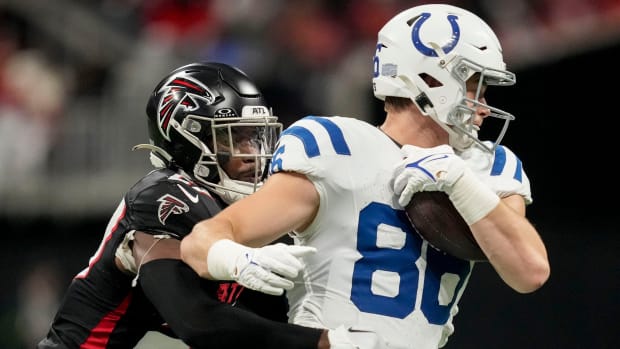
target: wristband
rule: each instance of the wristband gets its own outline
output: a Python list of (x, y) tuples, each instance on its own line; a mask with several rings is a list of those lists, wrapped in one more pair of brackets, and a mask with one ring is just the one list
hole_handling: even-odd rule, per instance
[(467, 167), (463, 174), (454, 184), (448, 194), (450, 199), (459, 213), (470, 226), (484, 217), (499, 204), (500, 199), (491, 189), (478, 179), (474, 173)]

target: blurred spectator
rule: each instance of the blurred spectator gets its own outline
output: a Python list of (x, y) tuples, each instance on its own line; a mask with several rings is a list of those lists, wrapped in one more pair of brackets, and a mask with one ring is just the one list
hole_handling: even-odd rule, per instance
[(142, 5), (141, 24), (142, 22), (143, 32), (158, 35), (164, 35), (166, 39), (170, 39), (174, 41), (177, 49), (187, 52), (193, 52), (205, 42), (217, 37), (220, 27), (220, 19), (213, 11), (211, 7), (211, 1), (181, 0), (155, 0), (151, 1), (144, 1)]
[(44, 171), (49, 151), (54, 138), (56, 125), (66, 103), (66, 86), (61, 75), (44, 57), (42, 53), (32, 49), (20, 49), (16, 34), (7, 29), (0, 31), (0, 164), (0, 189), (24, 182), (28, 177)]

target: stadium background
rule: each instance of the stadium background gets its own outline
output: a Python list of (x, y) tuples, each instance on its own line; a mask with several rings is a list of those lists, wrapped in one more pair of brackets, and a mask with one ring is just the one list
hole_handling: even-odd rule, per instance
[[(233, 0), (72, 1), (0, 0), (0, 219), (3, 241), (0, 247), (0, 349), (32, 348), (32, 340), (41, 336), (70, 277), (82, 269), (99, 242), (108, 219), (125, 190), (149, 168), (146, 152), (131, 152), (132, 145), (147, 141), (144, 108), (149, 92), (163, 75), (178, 65), (200, 60), (219, 60), (241, 67), (262, 86), (275, 110), (285, 124), (307, 114), (336, 114), (359, 117), (378, 124), (383, 109), (370, 92), (370, 65), (377, 28), (396, 12), (424, 1), (371, 0), (349, 1), (255, 1)], [(618, 189), (616, 144), (619, 121), (617, 83), (620, 79), (620, 0), (480, 0), (449, 2), (478, 12), (500, 34), (510, 69), (517, 73), (517, 86), (489, 91), (488, 101), (517, 115), (504, 142), (521, 156), (533, 185), (534, 201), (528, 213), (546, 241), (553, 272), (548, 283), (534, 294), (514, 294), (484, 263), (478, 267), (461, 302), (455, 333), (446, 348), (620, 348), (619, 322), (620, 264), (616, 256), (620, 241), (616, 222)]]

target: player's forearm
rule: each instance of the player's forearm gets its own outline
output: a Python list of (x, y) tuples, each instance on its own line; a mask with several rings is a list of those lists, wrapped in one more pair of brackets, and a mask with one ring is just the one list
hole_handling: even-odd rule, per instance
[(525, 293), (533, 292), (544, 284), (549, 274), (549, 267), (545, 247), (536, 230), (525, 217), (524, 200), (516, 196), (500, 200), (494, 192), (482, 182), (470, 171), (466, 169), (458, 180), (446, 190), (455, 207), (469, 225), (476, 240), (483, 251), (502, 279), (511, 287), (518, 292)]
[(193, 348), (219, 348), (223, 347), (234, 348), (281, 348), (312, 349), (321, 348), (325, 341), (320, 341), (324, 335), (323, 330), (303, 327), (265, 319), (245, 310), (223, 303), (205, 293), (201, 279), (183, 263), (177, 260), (165, 259), (150, 262), (144, 265), (139, 280), (145, 294), (175, 334)]
[(536, 229), (529, 223), (525, 217), (521, 216), (513, 209), (504, 203), (500, 203), (497, 207), (490, 212), (487, 216), (471, 225), (472, 232), (480, 246), (488, 257), (489, 261), (506, 284), (518, 292), (523, 293), (530, 293), (541, 287), (547, 280), (550, 272), (546, 249)]
[(202, 277), (207, 278), (212, 278), (209, 272), (207, 261), (210, 248), (216, 242), (222, 239), (231, 237), (225, 234), (230, 228), (228, 224), (213, 219), (200, 222), (195, 225), (191, 233), (186, 236), (181, 242), (180, 250), (181, 254), (181, 259), (186, 263), (197, 273)]

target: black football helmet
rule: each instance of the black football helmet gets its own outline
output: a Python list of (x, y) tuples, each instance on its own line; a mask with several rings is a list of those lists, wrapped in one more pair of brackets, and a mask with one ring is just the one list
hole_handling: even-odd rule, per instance
[[(156, 86), (147, 103), (148, 129), (151, 144), (138, 145), (137, 148), (147, 148), (151, 150), (151, 162), (158, 167), (179, 168), (219, 194), (225, 202), (231, 203), (258, 189), (267, 173), (267, 167), (270, 160), (282, 127), (267, 105), (261, 92), (245, 73), (227, 64), (206, 62), (188, 64), (173, 71)], [(222, 166), (232, 157), (253, 158), (256, 164), (255, 179), (253, 183), (231, 179)], [(249, 139), (258, 153), (242, 153), (239, 141)]]

